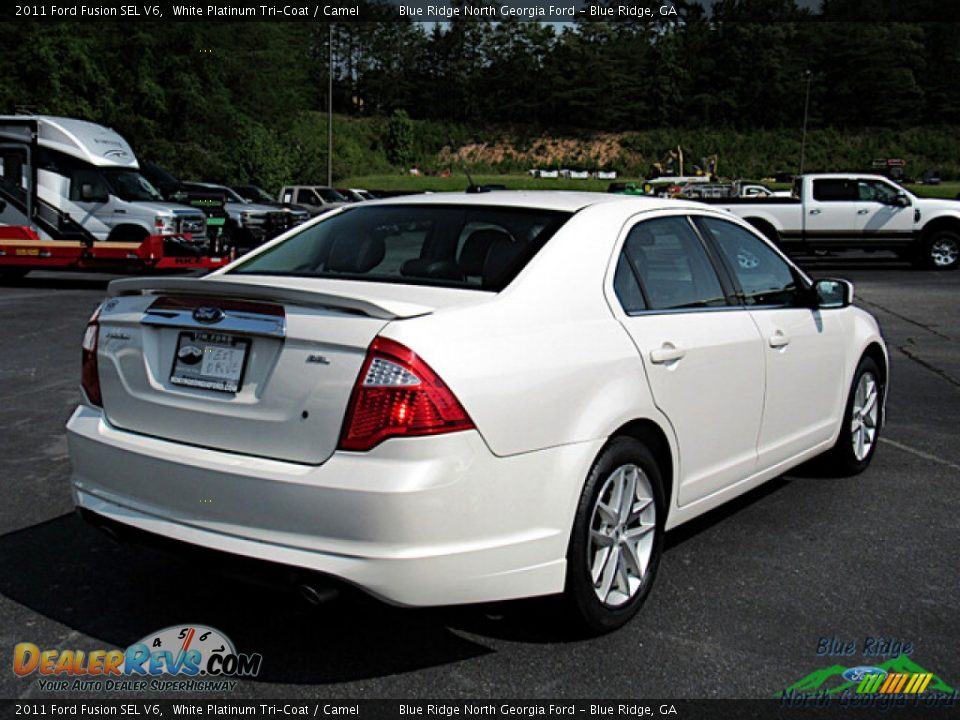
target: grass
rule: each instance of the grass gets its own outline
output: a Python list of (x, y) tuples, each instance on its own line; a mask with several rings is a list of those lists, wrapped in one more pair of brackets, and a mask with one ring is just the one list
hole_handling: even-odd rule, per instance
[[(378, 175), (351, 177), (336, 183), (338, 187), (350, 187), (383, 190), (421, 192), (425, 191), (442, 192), (464, 192), (469, 182), (462, 172), (445, 178), (436, 176)], [(525, 175), (509, 175), (485, 174), (473, 176), (474, 182), (480, 184), (501, 184), (512, 190), (577, 190), (605, 192), (611, 181), (588, 179), (580, 180), (559, 178), (555, 179), (535, 178)], [(960, 182), (945, 182), (937, 186), (909, 185), (905, 186), (919, 196), (935, 198), (955, 198), (960, 192)], [(633, 182), (642, 185), (643, 180), (639, 178), (618, 178), (615, 182)], [(770, 184), (777, 189), (785, 189), (790, 186), (783, 184)]]
[(908, 189), (921, 197), (942, 198), (955, 199), (960, 193), (960, 182), (945, 182), (941, 184), (933, 186), (915, 185), (906, 185)]

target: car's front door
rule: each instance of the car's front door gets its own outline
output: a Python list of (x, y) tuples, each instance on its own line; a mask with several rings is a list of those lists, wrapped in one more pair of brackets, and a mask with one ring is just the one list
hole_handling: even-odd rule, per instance
[(764, 353), (758, 331), (748, 312), (732, 302), (732, 286), (717, 273), (717, 259), (711, 257), (687, 215), (670, 215), (637, 222), (627, 231), (614, 279), (614, 289), (625, 314), (622, 321), (641, 355), (654, 401), (673, 426), (679, 448), (678, 503), (683, 506), (708, 496), (753, 474), (756, 466), (756, 440), (760, 428), (763, 403)]
[(97, 170), (79, 169), (70, 173), (69, 199), (84, 215), (73, 218), (94, 235), (97, 240), (106, 240), (111, 230), (127, 220), (125, 204), (112, 194), (106, 182)]
[(912, 238), (914, 223), (914, 209), (909, 202), (908, 196), (889, 183), (875, 179), (858, 179), (859, 200), (856, 211), (855, 228), (865, 239), (895, 243), (909, 242)]
[(323, 201), (319, 198), (314, 190), (309, 188), (302, 188), (297, 191), (296, 203), (307, 208), (310, 213), (314, 215), (322, 211), (323, 207)]
[(720, 218), (700, 217), (695, 221), (705, 236), (713, 241), (735, 281), (744, 302), (763, 339), (766, 385), (762, 427), (757, 445), (760, 468), (769, 468), (829, 440), (836, 427), (846, 393), (843, 383), (845, 362), (844, 332), (837, 311), (812, 309), (802, 277), (786, 260), (763, 240), (738, 224)]

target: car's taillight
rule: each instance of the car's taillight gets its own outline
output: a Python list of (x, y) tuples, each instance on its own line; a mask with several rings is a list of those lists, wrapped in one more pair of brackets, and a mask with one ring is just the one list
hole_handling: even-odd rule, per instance
[(88, 322), (82, 343), (81, 385), (90, 403), (98, 407), (102, 406), (102, 400), (99, 380), (97, 358), (97, 349), (99, 325), (98, 321), (100, 310), (99, 305)]
[(339, 444), (340, 449), (361, 451), (370, 449), (389, 437), (400, 436), (420, 436), (452, 432), (473, 428), (473, 423), (453, 393), (433, 370), (415, 353), (400, 343), (378, 336), (371, 344), (351, 396)]

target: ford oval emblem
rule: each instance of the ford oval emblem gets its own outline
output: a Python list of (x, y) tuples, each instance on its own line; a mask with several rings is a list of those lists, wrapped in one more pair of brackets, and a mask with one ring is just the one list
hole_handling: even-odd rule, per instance
[(871, 666), (858, 666), (849, 668), (842, 673), (842, 677), (846, 680), (853, 682), (859, 682), (863, 680), (864, 676), (874, 674), (880, 674), (887, 675), (887, 671), (877, 667)]
[(194, 320), (201, 323), (210, 324), (217, 323), (224, 319), (225, 314), (220, 308), (209, 306), (204, 306), (195, 308), (192, 314)]

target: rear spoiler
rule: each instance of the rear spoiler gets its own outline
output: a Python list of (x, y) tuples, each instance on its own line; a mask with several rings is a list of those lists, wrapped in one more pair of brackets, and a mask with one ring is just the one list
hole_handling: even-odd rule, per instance
[(110, 296), (187, 294), (192, 296), (262, 300), (308, 307), (319, 307), (357, 314), (385, 320), (394, 320), (428, 314), (433, 310), (428, 307), (411, 303), (392, 301), (377, 302), (343, 295), (292, 288), (190, 277), (174, 277), (170, 278), (129, 278), (113, 280), (107, 285)]

